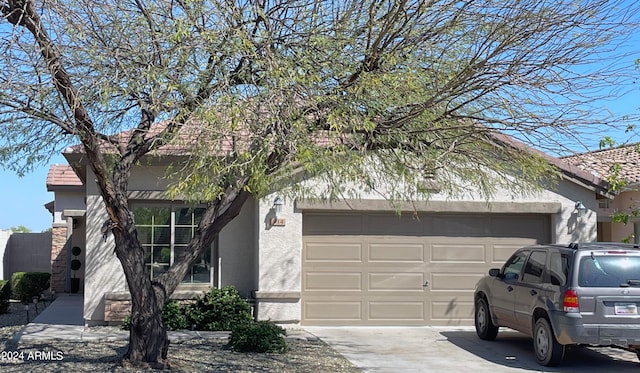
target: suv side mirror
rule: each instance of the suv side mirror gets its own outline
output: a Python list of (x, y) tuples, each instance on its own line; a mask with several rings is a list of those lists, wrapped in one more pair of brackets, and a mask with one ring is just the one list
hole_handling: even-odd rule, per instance
[(500, 271), (501, 270), (497, 268), (493, 268), (489, 270), (489, 275), (492, 277), (497, 277), (499, 275)]

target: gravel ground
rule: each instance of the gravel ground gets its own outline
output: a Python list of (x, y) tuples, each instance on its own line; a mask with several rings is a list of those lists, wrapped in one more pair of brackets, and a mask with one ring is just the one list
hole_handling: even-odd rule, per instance
[[(305, 339), (287, 339), (288, 351), (282, 354), (254, 353), (236, 353), (227, 348), (225, 341), (200, 339), (173, 343), (169, 346), (169, 360), (172, 371), (183, 372), (328, 372), (360, 372), (351, 363), (322, 341)], [(0, 372), (7, 372), (132, 372), (138, 370), (127, 370), (120, 365), (119, 361), (126, 351), (127, 341), (101, 342), (73, 342), (69, 341), (15, 342), (12, 337), (26, 324), (26, 313), (22, 305), (12, 305), (9, 313), (0, 316)], [(35, 312), (32, 304), (28, 318), (33, 319)], [(114, 331), (118, 328), (111, 327)]]

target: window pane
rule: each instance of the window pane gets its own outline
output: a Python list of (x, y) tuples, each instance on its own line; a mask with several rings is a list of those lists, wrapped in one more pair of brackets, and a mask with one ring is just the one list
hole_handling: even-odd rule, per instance
[(154, 227), (153, 234), (153, 243), (158, 244), (170, 244), (171, 234), (171, 228), (168, 226), (164, 227)]
[(152, 243), (152, 228), (150, 227), (142, 227), (138, 226), (137, 229), (139, 242), (143, 245)]
[(149, 246), (144, 246), (144, 251), (145, 263), (150, 264), (151, 262), (151, 247)]
[(529, 252), (520, 252), (513, 255), (505, 265), (503, 271), (506, 280), (510, 280), (519, 279), (519, 276), (527, 256)]
[(171, 212), (170, 208), (164, 207), (139, 207), (134, 209), (134, 215), (135, 221), (137, 225), (170, 225)]
[(175, 243), (178, 244), (186, 244), (191, 240), (193, 228), (191, 227), (176, 227), (175, 230)]
[(153, 264), (151, 267), (153, 272), (152, 274), (152, 278), (155, 278), (161, 274), (164, 273), (168, 270), (169, 266), (169, 264)]
[(579, 286), (590, 287), (615, 287), (638, 286), (640, 283), (640, 257), (634, 256), (595, 256), (582, 258), (580, 263)]
[(568, 259), (567, 255), (563, 255), (555, 252), (551, 254), (550, 261), (549, 269), (550, 283), (553, 285), (557, 285), (562, 286), (566, 284), (566, 280), (568, 275)]
[(164, 207), (162, 208), (155, 208), (154, 215), (154, 225), (165, 225), (169, 226), (171, 223), (171, 209), (168, 207)]
[(153, 215), (156, 208), (138, 207), (133, 210), (135, 222), (138, 225), (151, 225), (153, 222)]
[(192, 217), (193, 209), (191, 208), (182, 208), (177, 210), (176, 211), (176, 225), (193, 225), (192, 221), (193, 215)]
[(170, 247), (166, 246), (157, 246), (153, 248), (153, 263), (167, 263), (167, 265), (170, 261), (171, 251)]
[(197, 225), (199, 224), (202, 218), (202, 216), (205, 210), (204, 208), (197, 208), (195, 209), (194, 210), (194, 224)]
[(533, 283), (541, 283), (545, 265), (546, 259), (546, 252), (534, 251), (529, 258), (526, 265), (523, 277), (523, 281)]
[[(185, 283), (209, 283), (211, 279), (211, 249), (207, 249), (194, 263), (189, 272), (185, 276), (182, 282)], [(183, 248), (175, 247), (175, 251), (176, 259), (182, 252)]]

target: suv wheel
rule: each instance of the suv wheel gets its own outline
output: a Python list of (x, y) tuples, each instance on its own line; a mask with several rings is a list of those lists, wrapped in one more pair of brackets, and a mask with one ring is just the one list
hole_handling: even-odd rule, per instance
[(486, 340), (493, 340), (496, 338), (498, 331), (498, 327), (493, 324), (491, 317), (489, 308), (487, 302), (484, 298), (481, 298), (476, 301), (475, 306), (475, 327), (477, 334), (481, 339)]
[(547, 319), (541, 317), (536, 321), (533, 338), (535, 352), (537, 360), (541, 365), (548, 366), (554, 366), (559, 364), (563, 358), (565, 347), (558, 343), (554, 335), (551, 327)]

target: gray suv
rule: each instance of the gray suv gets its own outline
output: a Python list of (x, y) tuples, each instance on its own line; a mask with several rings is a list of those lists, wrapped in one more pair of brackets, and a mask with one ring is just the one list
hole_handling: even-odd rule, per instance
[(640, 358), (640, 246), (614, 243), (583, 243), (585, 244), (531, 246), (517, 250), (500, 269), (493, 269), (477, 283), (475, 291), (475, 329), (480, 339), (491, 340), (496, 338), (499, 327), (509, 327), (532, 337), (536, 357), (539, 363), (546, 366), (558, 365), (562, 360), (567, 345), (617, 346), (636, 352)]

